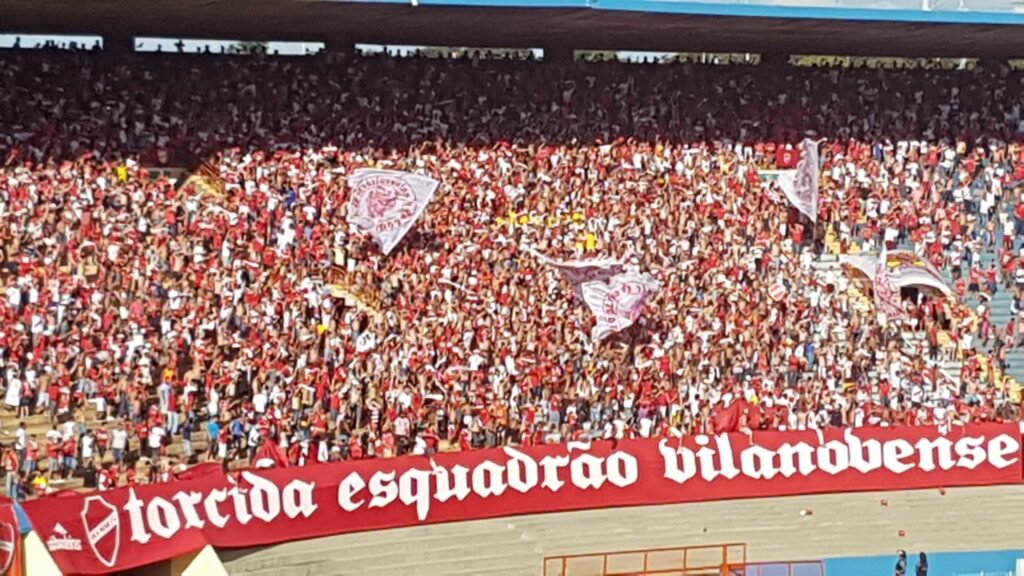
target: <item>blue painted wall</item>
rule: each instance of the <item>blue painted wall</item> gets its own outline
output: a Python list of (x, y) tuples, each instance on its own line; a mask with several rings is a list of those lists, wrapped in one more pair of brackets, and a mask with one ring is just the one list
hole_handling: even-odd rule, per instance
[[(963, 553), (928, 553), (929, 565), (928, 576), (977, 576), (981, 573), (997, 575), (1011, 573), (1015, 570), (1017, 558), (1024, 558), (1024, 549), (1018, 550)], [(891, 576), (896, 562), (896, 553), (885, 556), (845, 558), (825, 559), (826, 576)], [(918, 550), (908, 550), (908, 576), (915, 576)]]
[[(934, 6), (932, 10), (921, 10), (921, 0), (802, 0), (794, 5), (788, 0), (419, 0), (420, 6), (457, 6), (533, 8), (568, 8), (720, 16), (808, 19), (831, 19), (865, 21), (885, 21), (956, 24), (1024, 25), (1024, 12), (1018, 0), (925, 0)], [(409, 0), (332, 0), (342, 2), (354, 1), (408, 4)], [(965, 3), (965, 9), (956, 9), (961, 2)]]

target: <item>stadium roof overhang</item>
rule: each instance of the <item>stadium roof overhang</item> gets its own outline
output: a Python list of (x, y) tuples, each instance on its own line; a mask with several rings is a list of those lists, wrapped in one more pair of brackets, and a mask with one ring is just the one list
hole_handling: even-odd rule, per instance
[(565, 47), (595, 49), (925, 56), (1014, 57), (1024, 55), (1024, 13), (973, 13), (790, 7), (641, 0), (420, 0), (418, 6), (392, 0), (360, 2), (325, 0), (177, 0), (169, 3), (144, 0), (0, 0), (0, 32), (28, 33), (124, 35), (251, 40), (338, 40), (382, 44), (502, 47)]

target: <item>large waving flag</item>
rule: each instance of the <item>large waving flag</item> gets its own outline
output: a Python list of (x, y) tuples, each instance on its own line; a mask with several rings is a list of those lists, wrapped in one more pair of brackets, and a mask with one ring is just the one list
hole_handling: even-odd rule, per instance
[[(947, 295), (951, 295), (952, 291), (935, 267), (912, 251), (906, 250), (893, 250), (887, 252), (884, 260), (889, 276), (897, 289), (910, 286), (927, 287), (940, 291)], [(881, 258), (869, 253), (862, 253), (853, 255), (840, 255), (840, 262), (858, 270), (874, 282)]]
[(531, 249), (526, 250), (543, 263), (560, 271), (563, 277), (572, 287), (574, 293), (577, 297), (582, 298), (582, 285), (588, 282), (597, 282), (606, 283), (614, 276), (624, 271), (623, 261), (609, 258), (588, 259), (565, 261), (555, 260)]
[(371, 236), (385, 255), (390, 253), (407, 233), (423, 213), (439, 186), (439, 182), (431, 178), (404, 172), (372, 169), (356, 169), (348, 179), (351, 195), (348, 208), (348, 222)]
[(888, 320), (902, 320), (908, 317), (906, 312), (902, 305), (899, 288), (894, 279), (892, 271), (888, 265), (888, 252), (883, 249), (876, 263), (872, 286), (874, 294), (874, 301), (877, 312), (884, 313)]
[(625, 329), (634, 324), (642, 313), (645, 305), (660, 290), (660, 283), (648, 274), (629, 271), (613, 276), (607, 283), (597, 281), (587, 282), (582, 285), (583, 299), (597, 318), (597, 322), (592, 331), (591, 338), (594, 342), (599, 342), (610, 335)]
[(888, 253), (886, 262), (894, 281), (897, 286), (926, 286), (940, 291), (948, 296), (953, 294), (952, 290), (946, 283), (941, 274), (931, 263), (909, 250), (896, 250)]
[(819, 155), (817, 142), (808, 138), (801, 143), (802, 154), (795, 170), (785, 172), (779, 175), (777, 182), (787, 198), (800, 212), (804, 214), (814, 222), (817, 222), (819, 198)]

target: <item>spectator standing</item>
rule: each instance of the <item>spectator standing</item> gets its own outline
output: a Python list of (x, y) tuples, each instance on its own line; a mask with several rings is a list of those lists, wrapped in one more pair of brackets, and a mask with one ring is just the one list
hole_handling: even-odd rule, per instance
[(78, 466), (78, 440), (74, 435), (64, 440), (61, 445), (61, 452), (63, 459), (62, 468), (62, 478), (67, 479), (71, 478), (76, 474)]
[(28, 433), (25, 422), (21, 421), (16, 432), (15, 447), (19, 455), (19, 459), (23, 462), (25, 461), (26, 452), (28, 445)]
[(101, 464), (104, 460), (108, 449), (110, 439), (108, 430), (105, 423), (102, 423), (97, 429), (95, 434), (96, 448)]
[(126, 453), (128, 449), (129, 439), (129, 435), (126, 423), (121, 421), (120, 425), (111, 432), (111, 448), (113, 456), (113, 460), (114, 464), (119, 466), (124, 464), (126, 459)]
[(87, 429), (80, 439), (81, 445), (80, 450), (83, 466), (92, 466), (94, 463), (94, 456), (96, 440), (94, 434), (91, 430)]
[(194, 456), (192, 441), (192, 432), (194, 425), (193, 419), (187, 418), (181, 430), (182, 446), (182, 458), (186, 463), (190, 463)]
[(0, 449), (3, 453), (2, 457), (4, 470), (6, 474), (5, 486), (6, 494), (13, 499), (17, 499), (18, 495), (17, 488), (17, 484), (20, 465), (16, 449), (11, 446), (6, 446), (0, 445)]
[(36, 435), (32, 434), (29, 438), (26, 449), (23, 470), (31, 476), (37, 470), (40, 446), (39, 446)]
[(163, 448), (165, 437), (167, 433), (166, 429), (159, 423), (157, 423), (149, 430), (148, 439), (147, 437), (149, 456), (154, 461), (159, 461), (162, 455)]
[(916, 569), (916, 576), (928, 576), (928, 559), (926, 553), (920, 551), (918, 563)]

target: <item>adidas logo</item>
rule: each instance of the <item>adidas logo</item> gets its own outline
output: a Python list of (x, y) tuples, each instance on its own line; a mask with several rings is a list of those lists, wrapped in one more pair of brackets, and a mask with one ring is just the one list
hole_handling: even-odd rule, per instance
[(70, 536), (67, 530), (58, 522), (53, 529), (53, 533), (46, 542), (47, 549), (50, 551), (81, 551), (82, 547), (81, 540)]

